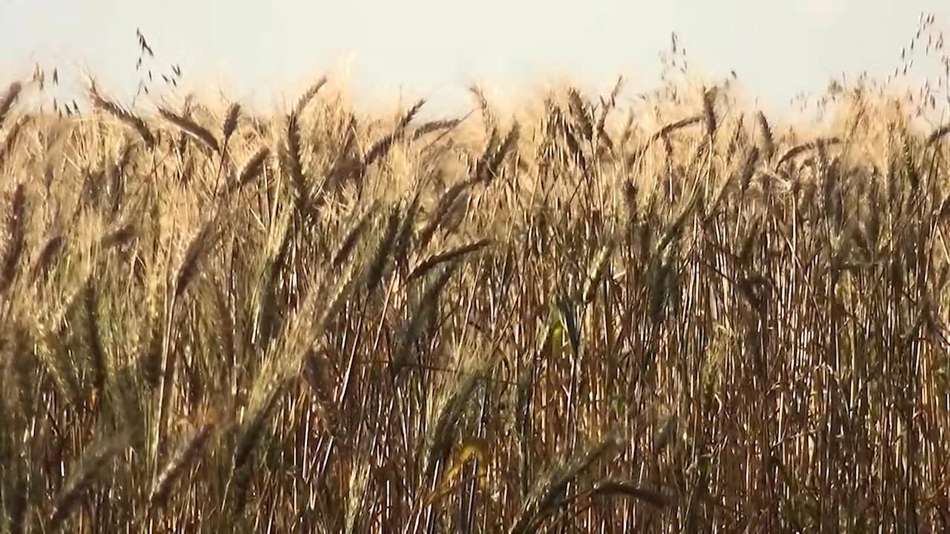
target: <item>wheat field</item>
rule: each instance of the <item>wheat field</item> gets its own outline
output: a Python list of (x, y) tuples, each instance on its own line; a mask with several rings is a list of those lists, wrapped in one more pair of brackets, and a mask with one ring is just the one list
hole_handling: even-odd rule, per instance
[(806, 128), (775, 125), (721, 87), (665, 87), (632, 104), (619, 97), (622, 86), (594, 98), (573, 87), (556, 87), (517, 113), (503, 113), (475, 86), (472, 114), (423, 121), (424, 100), (372, 117), (353, 109), (327, 79), (321, 79), (279, 114), (258, 115), (233, 102), (185, 101), (141, 111), (111, 98), (106, 89), (90, 83), (84, 112), (43, 112), (21, 102), (30, 84), (13, 82), (0, 99), (0, 484), (3, 532), (946, 532), (950, 527), (950, 248), (950, 125), (920, 126), (918, 101), (859, 85), (835, 88), (833, 120)]

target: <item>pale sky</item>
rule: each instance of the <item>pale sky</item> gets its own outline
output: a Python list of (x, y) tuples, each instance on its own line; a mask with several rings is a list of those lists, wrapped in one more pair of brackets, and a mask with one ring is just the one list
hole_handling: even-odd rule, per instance
[(624, 0), (565, 1), (561, 0), (527, 0), (279, 1), (269, 4), (261, 1), (105, 0), (0, 0), (0, 86), (15, 78), (28, 78), (35, 63), (60, 70), (60, 78), (78, 85), (84, 72), (94, 73), (110, 93), (128, 101), (143, 73), (134, 71), (137, 56), (136, 29), (140, 27), (157, 56), (151, 64), (156, 76), (174, 63), (182, 67), (185, 87), (220, 88), (230, 97), (267, 104), (295, 98), (296, 91), (323, 72), (339, 72), (341, 65), (350, 65), (350, 86), (367, 100), (381, 94), (394, 101), (403, 87), (412, 95), (447, 104), (461, 98), (472, 81), (525, 87), (564, 75), (593, 88), (606, 88), (618, 74), (624, 74), (635, 88), (646, 90), (655, 85), (660, 66), (659, 53), (669, 49), (671, 33), (676, 32), (692, 67), (712, 76), (724, 76), (735, 69), (746, 91), (768, 103), (784, 105), (796, 92), (821, 90), (832, 76), (866, 70), (882, 77), (899, 63), (901, 49), (913, 37), (921, 11), (936, 14), (938, 28), (950, 28), (950, 0)]

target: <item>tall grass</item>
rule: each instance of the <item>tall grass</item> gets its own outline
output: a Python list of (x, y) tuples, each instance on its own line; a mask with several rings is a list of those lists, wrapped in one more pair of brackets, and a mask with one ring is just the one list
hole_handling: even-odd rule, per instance
[(727, 89), (693, 88), (690, 103), (654, 96), (660, 115), (625, 107), (619, 89), (593, 100), (574, 87), (548, 93), (539, 114), (499, 115), (481, 89), (473, 88), (477, 113), (422, 123), (423, 100), (390, 119), (361, 116), (330, 97), (321, 78), (285, 116), (259, 117), (236, 104), (133, 113), (92, 88), (90, 113), (56, 118), (18, 105), (19, 83), (0, 100), (0, 135), (11, 142), (0, 173), (4, 212), (0, 253), (0, 483), (3, 529), (10, 532), (275, 531), (321, 532), (574, 531), (945, 531), (950, 529), (950, 348), (947, 337), (950, 260), (950, 144), (944, 124), (921, 132), (902, 104), (858, 88), (841, 100), (831, 131), (790, 130), (736, 104)]

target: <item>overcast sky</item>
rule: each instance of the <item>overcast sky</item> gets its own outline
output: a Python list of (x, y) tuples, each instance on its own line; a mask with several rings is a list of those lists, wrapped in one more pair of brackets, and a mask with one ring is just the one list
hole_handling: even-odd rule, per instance
[(157, 76), (172, 64), (181, 64), (186, 87), (223, 88), (230, 97), (266, 104), (293, 98), (294, 93), (319, 73), (350, 65), (352, 88), (366, 101), (381, 94), (394, 101), (401, 87), (436, 102), (453, 102), (474, 81), (521, 87), (559, 76), (568, 76), (591, 87), (605, 87), (621, 72), (637, 87), (647, 89), (655, 81), (660, 65), (658, 54), (670, 47), (670, 34), (676, 31), (693, 68), (717, 77), (735, 69), (747, 92), (773, 104), (785, 104), (795, 92), (820, 90), (836, 73), (868, 71), (882, 76), (897, 65), (901, 48), (910, 42), (922, 11), (936, 13), (938, 27), (950, 28), (950, 0), (605, 0), (501, 0), (275, 1), (273, 7), (262, 1), (0, 0), (0, 83), (29, 76), (34, 63), (59, 69), (61, 79), (78, 83), (82, 72), (94, 73), (113, 94), (130, 97), (143, 74), (134, 70), (138, 53), (135, 32), (140, 27), (157, 55), (150, 65)]

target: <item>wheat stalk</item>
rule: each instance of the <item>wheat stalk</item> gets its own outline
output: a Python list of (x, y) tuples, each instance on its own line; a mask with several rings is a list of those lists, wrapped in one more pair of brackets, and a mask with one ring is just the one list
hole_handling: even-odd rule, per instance
[(2, 127), (5, 119), (15, 103), (22, 89), (22, 84), (18, 82), (12, 82), (0, 100), (0, 127)]
[(172, 458), (161, 471), (150, 492), (148, 499), (150, 504), (154, 506), (162, 506), (166, 503), (175, 484), (189, 467), (196, 462), (201, 452), (209, 438), (214, 427), (213, 423), (208, 422), (203, 424), (190, 436), (188, 440), (184, 441)]
[(307, 106), (328, 81), (326, 75), (320, 78), (303, 93), (299, 98), (294, 107), (293, 115), (299, 116), (303, 114)]
[(241, 107), (239, 103), (232, 103), (228, 108), (222, 127), (222, 132), (223, 144), (226, 145), (237, 128), (239, 119), (241, 114)]
[(95, 483), (97, 478), (113, 458), (126, 447), (128, 440), (128, 435), (120, 434), (119, 436), (104, 440), (91, 446), (92, 450), (87, 452), (71, 476), (70, 480), (54, 501), (47, 528), (51, 530), (57, 530), (74, 510), (87, 491)]
[(236, 180), (232, 181), (228, 189), (228, 194), (232, 194), (257, 179), (263, 172), (265, 168), (267, 160), (270, 155), (270, 149), (266, 147), (262, 147), (245, 162), (237, 176)]
[(7, 240), (2, 263), (0, 263), (0, 293), (6, 292), (13, 285), (19, 263), (24, 247), (24, 239), (26, 210), (25, 189), (21, 182), (14, 189), (11, 200), (9, 213), (6, 226)]
[(430, 256), (421, 262), (411, 271), (408, 277), (410, 281), (423, 276), (432, 269), (444, 263), (453, 261), (464, 256), (480, 250), (490, 245), (492, 240), (487, 239), (483, 239), (472, 243), (453, 248), (444, 252)]
[(159, 107), (158, 112), (160, 116), (194, 138), (200, 141), (206, 146), (214, 152), (220, 152), (219, 144), (217, 140), (211, 132), (193, 120), (181, 115), (179, 115), (168, 109)]
[(152, 148), (155, 144), (156, 140), (144, 121), (136, 115), (104, 97), (98, 90), (95, 83), (91, 83), (89, 89), (89, 96), (94, 106), (99, 109), (108, 113), (120, 121), (133, 128), (139, 135), (145, 143), (147, 147)]

